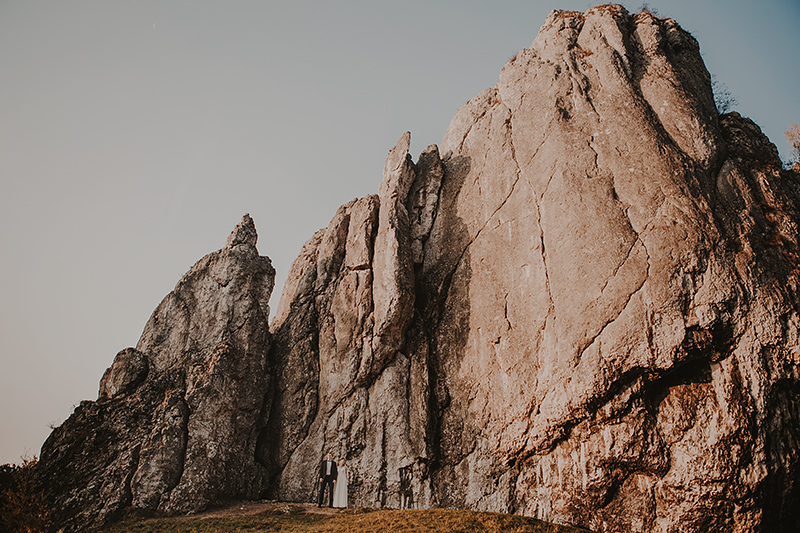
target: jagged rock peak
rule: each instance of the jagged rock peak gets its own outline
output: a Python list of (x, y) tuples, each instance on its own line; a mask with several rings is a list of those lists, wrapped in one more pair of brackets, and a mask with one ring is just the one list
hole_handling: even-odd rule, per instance
[(244, 214), (241, 221), (237, 225), (228, 237), (226, 243), (226, 247), (233, 247), (242, 244), (256, 246), (258, 237), (254, 222), (249, 214)]
[(644, 9), (636, 13), (630, 13), (623, 5), (611, 3), (591, 7), (584, 12), (579, 11), (555, 9), (549, 13), (541, 27), (539, 35), (554, 27), (560, 30), (570, 27), (579, 27), (588, 19), (595, 16), (608, 16), (618, 20), (636, 24), (642, 21), (654, 21), (661, 20), (670, 25), (679, 26), (672, 18), (662, 18), (650, 11)]
[(254, 459), (261, 414), (270, 381), (267, 356), (270, 344), (268, 303), (274, 283), (275, 271), (268, 257), (258, 255), (255, 246), (257, 237), (253, 220), (246, 214), (231, 234), (224, 248), (200, 258), (153, 312), (136, 347), (121, 351), (101, 379), (97, 402), (84, 401), (60, 427), (55, 429), (42, 448), (36, 473), (61, 528), (68, 532), (90, 530), (117, 518), (126, 507), (181, 514), (200, 510), (221, 498), (255, 498), (260, 495), (265, 469)]
[(390, 197), (399, 199), (402, 203), (405, 201), (414, 178), (414, 164), (409, 153), (411, 137), (411, 132), (405, 132), (400, 138), (394, 148), (390, 150), (384, 165), (383, 180), (379, 188), (381, 197), (386, 201)]

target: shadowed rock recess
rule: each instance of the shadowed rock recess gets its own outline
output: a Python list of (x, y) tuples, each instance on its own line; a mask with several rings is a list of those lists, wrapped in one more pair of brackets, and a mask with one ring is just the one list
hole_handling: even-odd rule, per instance
[(41, 478), (66, 525), (73, 529), (103, 523), (127, 506), (175, 512), (195, 511), (222, 497), (259, 497), (308, 502), (314, 497), (314, 469), (326, 451), (347, 459), (351, 469), (350, 501), (355, 506), (450, 507), (518, 513), (606, 532), (795, 531), (800, 527), (800, 402), (798, 316), (798, 238), (800, 175), (782, 169), (776, 149), (753, 122), (735, 113), (719, 117), (697, 41), (673, 21), (607, 4), (585, 12), (551, 12), (535, 41), (506, 64), (496, 85), (465, 104), (455, 115), (440, 147), (430, 146), (413, 162), (407, 132), (388, 155), (378, 195), (354, 200), (338, 209), (329, 226), (312, 236), (292, 266), (269, 334), (266, 317), (274, 273), (267, 258), (257, 256), (253, 222), (246, 216), (224, 249), (199, 261), (155, 311), (136, 349), (121, 351), (102, 380), (98, 402), (86, 402), (45, 442), (40, 459)]

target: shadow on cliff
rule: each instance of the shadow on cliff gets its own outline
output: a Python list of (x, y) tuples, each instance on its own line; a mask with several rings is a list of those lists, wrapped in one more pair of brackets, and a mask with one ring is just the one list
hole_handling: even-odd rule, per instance
[[(262, 496), (274, 499), (278, 493), (278, 480), (291, 454), (307, 436), (318, 409), (319, 395), (319, 322), (313, 293), (307, 297), (301, 297), (292, 303), (292, 312), (298, 315), (295, 319), (283, 322), (277, 330), (273, 332), (268, 362), (269, 386), (265, 394), (256, 449), (256, 461), (266, 468), (264, 484), (261, 489)], [(312, 285), (316, 276), (316, 266), (311, 266), (306, 273)], [(292, 413), (289, 424), (282, 423), (287, 418), (280, 413)], [(298, 372), (294, 379), (287, 379), (285, 373)]]
[(800, 526), (800, 510), (796, 504), (800, 499), (800, 482), (796, 475), (800, 461), (800, 411), (800, 386), (788, 380), (784, 380), (775, 387), (768, 400), (766, 412), (768, 413), (767, 426), (773, 430), (767, 432), (767, 460), (775, 466), (768, 476), (764, 492), (765, 508), (772, 510), (765, 514), (765, 531), (797, 531)]
[[(457, 199), (471, 169), (471, 159), (463, 156), (447, 157), (443, 161), (445, 169), (435, 225), (436, 233), (426, 245), (425, 266), (417, 271), (416, 299), (418, 326), (423, 332), (429, 343), (429, 365), (430, 401), (429, 406), (430, 472), (435, 502), (441, 507), (463, 507), (465, 485), (458, 480), (456, 467), (474, 448), (477, 429), (472, 426), (466, 414), (467, 407), (465, 391), (448, 389), (447, 383), (459, 374), (461, 358), (468, 341), (470, 326), (470, 307), (469, 288), (472, 276), (470, 251), (471, 239), (467, 226), (457, 212)], [(434, 259), (430, 259), (432, 253), (438, 254)]]

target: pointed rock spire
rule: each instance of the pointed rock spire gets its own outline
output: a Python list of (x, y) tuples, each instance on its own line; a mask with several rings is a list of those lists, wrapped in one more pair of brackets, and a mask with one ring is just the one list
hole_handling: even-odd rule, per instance
[(244, 214), (241, 220), (227, 238), (226, 246), (230, 248), (242, 244), (247, 244), (252, 246), (256, 246), (258, 236), (253, 219), (251, 218), (249, 214)]

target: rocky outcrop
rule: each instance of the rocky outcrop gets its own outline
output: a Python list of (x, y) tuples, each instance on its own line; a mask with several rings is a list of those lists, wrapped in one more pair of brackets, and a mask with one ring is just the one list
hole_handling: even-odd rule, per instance
[(349, 201), (304, 247), (292, 266), (269, 334), (266, 318), (274, 271), (255, 249), (255, 227), (247, 216), (222, 250), (199, 261), (155, 311), (137, 347), (120, 353), (102, 379), (98, 402), (86, 402), (45, 442), (38, 470), (69, 529), (101, 524), (127, 506), (171, 512), (193, 512), (219, 497), (267, 497), (299, 502), (315, 499), (315, 469), (326, 452), (349, 460), (351, 501), (355, 506), (452, 507), (518, 513), (606, 532), (795, 531), (800, 527), (800, 402), (799, 271), (800, 174), (782, 170), (776, 149), (753, 122), (737, 114), (718, 115), (697, 42), (673, 21), (607, 4), (585, 12), (551, 12), (533, 43), (505, 65), (496, 84), (459, 109), (439, 147), (431, 146), (413, 162), (408, 132), (388, 154), (378, 195)]
[(37, 475), (63, 527), (70, 532), (101, 525), (118, 516), (125, 507), (176, 513), (194, 512), (223, 497), (258, 498), (265, 470), (254, 458), (260, 418), (269, 384), (267, 364), (269, 300), (276, 275), (268, 258), (257, 255), (255, 225), (247, 214), (228, 239), (226, 247), (199, 260), (153, 313), (136, 348), (122, 350), (101, 379), (98, 400), (82, 402), (71, 417), (52, 433), (42, 448)]
[(414, 249), (420, 250), (430, 228), (439, 188), (431, 184), (441, 180), (442, 172), (435, 146), (429, 149), (433, 163), (429, 167), (414, 166), (409, 155), (410, 134), (405, 133), (388, 156), (379, 195), (366, 197), (341, 206), (328, 227), (308, 242), (291, 268), (274, 324), (273, 366), (278, 370), (272, 408), (259, 450), (259, 458), (272, 469), (273, 481), (270, 487), (271, 496), (298, 501), (312, 500), (315, 478), (309, 474), (326, 452), (351, 459), (350, 469), (359, 473), (353, 481), (351, 494), (361, 506), (399, 506), (401, 482), (407, 495), (424, 506), (432, 504), (430, 481), (426, 475), (409, 476), (412, 471), (426, 472), (429, 456), (427, 403), (430, 397), (427, 356), (404, 349), (414, 314)]
[(602, 531), (795, 530), (800, 519), (797, 512), (798, 358), (797, 175), (781, 170), (776, 150), (754, 123), (733, 113), (719, 118), (697, 42), (673, 21), (608, 5), (581, 13), (556, 11), (549, 16), (533, 44), (505, 65), (497, 85), (465, 104), (454, 118), (439, 149), (429, 148), (415, 165), (408, 157), (406, 135), (389, 154), (378, 198), (368, 197), (343, 206), (328, 227), (310, 240), (293, 266), (274, 326), (273, 362), (278, 370), (275, 399), (260, 452), (273, 477), (272, 496), (290, 499), (310, 499), (314, 480), (305, 473), (328, 451), (348, 459), (354, 476), (350, 497), (358, 505), (433, 505), (522, 513)]
[[(504, 67), (498, 85), (466, 105), (456, 117), (442, 144), (446, 167), (442, 209), (423, 268), (437, 287), (444, 271), (455, 273), (446, 288), (435, 293), (443, 311), (434, 311), (433, 350), (448, 387), (449, 403), (439, 417), (441, 469), (434, 474), (441, 504), (514, 511), (606, 531), (649, 531), (750, 530), (755, 523), (777, 517), (764, 498), (772, 482), (767, 449), (772, 438), (791, 438), (797, 427), (773, 425), (763, 402), (793, 377), (796, 352), (796, 265), (790, 258), (797, 244), (797, 211), (775, 166), (745, 167), (736, 158), (750, 159), (737, 144), (725, 142), (735, 119), (719, 122), (696, 41), (672, 22), (644, 14), (632, 17), (619, 7), (605, 6), (583, 14), (558, 12), (548, 18), (535, 42)], [(449, 332), (456, 328), (467, 333), (456, 339)], [(754, 129), (738, 120), (739, 131)]]

